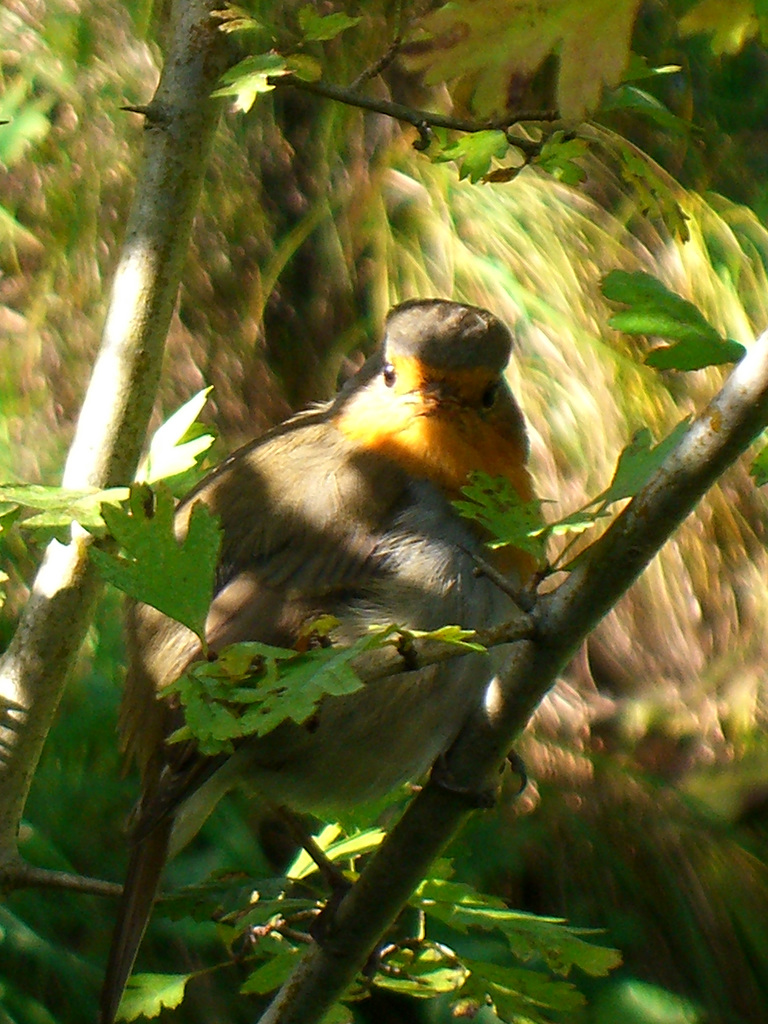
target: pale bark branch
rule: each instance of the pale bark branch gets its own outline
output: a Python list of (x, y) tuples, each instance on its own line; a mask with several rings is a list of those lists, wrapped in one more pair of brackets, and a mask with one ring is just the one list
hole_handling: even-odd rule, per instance
[(420, 792), (340, 904), (320, 944), (314, 942), (260, 1020), (260, 1024), (310, 1024), (320, 1019), (333, 1002), (341, 997), (432, 863), (472, 812), (462, 792), (482, 792), (497, 775), (504, 756), (581, 642), (630, 586), (711, 485), (768, 424), (768, 332), (759, 339), (643, 490), (633, 499), (558, 590), (539, 598), (531, 612), (535, 636), (519, 641), (446, 758), (455, 792), (433, 779)]
[[(217, 4), (211, 0), (178, 0), (174, 5), (168, 56), (147, 122), (145, 157), (114, 281), (101, 345), (65, 469), (63, 485), (70, 488), (106, 487), (129, 482), (135, 471), (155, 397), (165, 339), (176, 298), (191, 227), (220, 106), (209, 97), (226, 64), (226, 39), (210, 16)], [(87, 556), (87, 540), (75, 526), (75, 539), (67, 546), (55, 543), (48, 549), (14, 637), (0, 664), (0, 877), (18, 870), (17, 831), (30, 785), (68, 675), (77, 657), (99, 588)]]

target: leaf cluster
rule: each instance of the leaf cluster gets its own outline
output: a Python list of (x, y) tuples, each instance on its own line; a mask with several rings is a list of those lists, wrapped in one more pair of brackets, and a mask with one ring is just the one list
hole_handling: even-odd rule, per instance
[[(378, 988), (422, 999), (449, 998), (457, 1015), (473, 1015), (483, 1006), (500, 1022), (546, 1022), (561, 1014), (571, 1014), (585, 1004), (584, 996), (569, 978), (575, 967), (588, 976), (603, 977), (620, 964), (618, 951), (593, 943), (594, 931), (571, 927), (561, 919), (540, 917), (511, 910), (500, 899), (453, 880), (450, 861), (438, 861), (410, 899), (410, 907), (379, 950), (373, 974), (358, 977), (326, 1020), (351, 1021), (350, 1006)], [(246, 962), (252, 965), (240, 993), (265, 996), (284, 983), (304, 951), (307, 929), (322, 910), (324, 900), (311, 892), (317, 867), (302, 852), (282, 878), (253, 880), (215, 876), (202, 885), (186, 888), (161, 904), (160, 911), (174, 917), (188, 913), (199, 919), (216, 916), (220, 935), (234, 956), (245, 930), (250, 937)], [(215, 967), (188, 974), (138, 974), (132, 978), (121, 1005), (122, 1018), (156, 1017), (162, 1009), (180, 1005), (189, 979)], [(326, 826), (315, 841), (330, 862), (343, 868), (350, 881), (357, 879), (362, 858), (376, 849), (385, 835), (379, 828), (344, 834), (338, 826)], [(462, 949), (471, 935), (486, 935), (493, 958), (465, 954)], [(439, 931), (439, 941), (430, 935)]]

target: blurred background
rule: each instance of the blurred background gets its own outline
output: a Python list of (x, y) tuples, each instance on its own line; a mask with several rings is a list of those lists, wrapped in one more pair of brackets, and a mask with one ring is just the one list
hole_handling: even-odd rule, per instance
[[(768, 155), (768, 53), (755, 39), (714, 56), (707, 37), (678, 35), (680, 4), (644, 4), (633, 46), (652, 63), (681, 65), (682, 73), (657, 80), (656, 94), (676, 116), (665, 126), (603, 110), (603, 128), (620, 132), (658, 160), (689, 222), (686, 243), (644, 213), (605, 149), (595, 146), (585, 159), (586, 181), (576, 189), (529, 168), (509, 183), (472, 185), (412, 149), (417, 133), (376, 116), (282, 89), (260, 97), (250, 113), (225, 116), (218, 134), (170, 335), (155, 425), (205, 384), (215, 387), (203, 417), (218, 433), (217, 457), (311, 401), (326, 398), (374, 346), (388, 306), (411, 296), (445, 296), (487, 306), (514, 327), (518, 345), (509, 377), (528, 418), (535, 485), (555, 518), (606, 488), (623, 445), (645, 424), (658, 439), (712, 395), (726, 371), (659, 372), (641, 365), (647, 343), (612, 332), (599, 281), (612, 269), (646, 270), (698, 306), (720, 332), (746, 344), (768, 326)], [(452, 849), (457, 875), (521, 908), (607, 931), (600, 940), (623, 950), (626, 966), (600, 982), (575, 979), (591, 998), (583, 1022), (744, 1024), (768, 1018), (768, 746), (765, 741), (768, 565), (765, 543), (766, 500), (741, 463), (730, 471), (590, 640), (536, 716), (521, 748), (533, 781), (524, 795), (474, 819)], [(147, 0), (6, 0), (0, 13), (0, 151), (0, 480), (56, 484), (98, 341), (142, 146), (142, 117), (119, 108), (149, 101), (158, 77), (164, 11)], [(119, 599), (105, 595), (41, 763), (22, 832), (22, 852), (34, 863), (120, 880), (125, 862), (124, 822), (136, 793), (135, 779), (120, 776), (115, 730), (123, 661)], [(13, 893), (0, 908), (0, 1023), (77, 1024), (92, 1021), (113, 911), (107, 900), (33, 890)], [(216, 866), (258, 872), (261, 855), (246, 803), (221, 805), (197, 842), (172, 867), (169, 884), (193, 883)], [(142, 967), (173, 972), (216, 960), (214, 925), (156, 918), (141, 956)], [(352, 44), (344, 35), (323, 50), (329, 80), (347, 82), (379, 56), (387, 3), (358, 4), (364, 20)], [(202, 978), (174, 1021), (253, 1020), (255, 1006), (237, 997), (238, 966)], [(7, 645), (41, 551), (15, 534), (1, 534), (0, 567), (10, 577), (0, 619), (0, 647)], [(358, 1009), (361, 1021), (447, 1021), (445, 1006), (382, 998)], [(435, 101), (414, 78), (392, 71), (385, 85), (396, 98), (423, 107)], [(694, 116), (699, 131), (681, 129)]]

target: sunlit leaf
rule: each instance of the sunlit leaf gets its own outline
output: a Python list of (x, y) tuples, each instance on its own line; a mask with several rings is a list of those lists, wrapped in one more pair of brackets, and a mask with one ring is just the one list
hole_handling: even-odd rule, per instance
[(102, 513), (102, 504), (118, 505), (128, 497), (129, 489), (124, 487), (102, 490), (94, 489), (78, 491), (52, 486), (26, 485), (5, 485), (0, 488), (0, 502), (25, 510), (36, 510), (36, 514), (20, 520), (20, 526), (27, 530), (67, 531), (74, 520), (93, 532), (103, 532), (105, 525)]
[(132, 975), (127, 982), (118, 1013), (118, 1019), (131, 1022), (141, 1016), (149, 1018), (157, 1017), (164, 1008), (175, 1008), (183, 1001), (186, 983), (192, 978), (192, 974), (156, 974), (144, 973)]
[(630, 56), (629, 62), (622, 76), (622, 82), (626, 83), (645, 80), (663, 75), (678, 73), (682, 70), (681, 66), (676, 64), (672, 65), (653, 66), (649, 65), (648, 60), (645, 56), (633, 52)]
[(504, 131), (490, 130), (466, 134), (441, 149), (434, 157), (436, 162), (454, 161), (459, 165), (459, 179), (469, 178), (471, 182), (475, 183), (485, 176), (489, 169), (493, 158), (502, 158), (510, 147)]
[(247, 57), (226, 71), (221, 78), (222, 85), (211, 93), (212, 97), (224, 97), (231, 96), (235, 98), (234, 109), (246, 112), (251, 108), (258, 95), (272, 90), (274, 86), (270, 81), (271, 77), (289, 74), (285, 58), (278, 54), (270, 52)]
[(653, 276), (642, 272), (630, 273), (616, 270), (610, 273), (602, 282), (603, 293), (608, 299), (625, 304), (629, 308), (612, 316), (609, 322), (612, 327), (627, 333), (659, 336), (676, 340), (674, 345), (653, 349), (646, 358), (646, 363), (658, 368), (688, 370), (737, 361), (744, 355), (744, 347), (735, 341), (722, 338), (695, 305), (669, 290)]
[(596, 107), (604, 84), (617, 85), (628, 61), (630, 40), (640, 0), (592, 0), (588, 5), (579, 0), (456, 0), (426, 15), (418, 24), (413, 48), (406, 47), (405, 63), (413, 70), (423, 70), (429, 85), (468, 77), (473, 85), (472, 106), (479, 116), (499, 115), (506, 111), (511, 80), (530, 77), (550, 53), (558, 53), (557, 106), (563, 117), (577, 119)]
[(196, 422), (207, 400), (212, 387), (207, 387), (196, 394), (167, 419), (155, 432), (150, 443), (149, 450), (136, 475), (137, 482), (152, 483), (184, 474), (195, 466), (213, 442), (215, 436)]
[(689, 428), (690, 422), (688, 417), (678, 423), (668, 436), (654, 445), (649, 428), (642, 428), (636, 432), (631, 441), (621, 452), (611, 483), (608, 488), (597, 496), (592, 503), (604, 505), (633, 496), (639, 492), (678, 444)]
[(174, 504), (170, 494), (164, 486), (157, 490), (154, 502), (150, 490), (143, 484), (131, 488), (128, 509), (104, 505), (102, 511), (109, 532), (119, 543), (122, 553), (117, 555), (92, 547), (90, 553), (103, 578), (138, 601), (145, 602), (190, 628), (200, 637), (204, 636), (205, 622), (213, 593), (215, 569), (221, 536), (217, 520), (201, 502), (195, 503), (190, 515), (187, 533), (183, 540), (177, 540), (174, 528)]
[(348, 647), (324, 647), (303, 651), (278, 648), (256, 642), (235, 644), (224, 649), (215, 660), (194, 663), (167, 690), (178, 694), (185, 711), (185, 724), (170, 737), (170, 742), (181, 742), (194, 737), (203, 753), (210, 755), (233, 751), (233, 741), (248, 735), (265, 735), (287, 720), (302, 724), (312, 716), (326, 695), (340, 696), (354, 692), (364, 685), (351, 664), (363, 653), (385, 645), (394, 627), (366, 634)]
[(509, 545), (532, 554), (538, 561), (543, 557), (545, 542), (542, 532), (546, 525), (541, 514), (541, 500), (523, 501), (506, 478), (490, 476), (481, 472), (471, 474), (468, 484), (460, 489), (466, 500), (459, 500), (452, 503), (462, 516), (479, 522), (491, 535), (490, 548), (497, 548)]
[(361, 17), (354, 17), (338, 12), (322, 15), (311, 5), (306, 5), (298, 11), (299, 24), (304, 34), (305, 39), (309, 41), (325, 41), (333, 39), (346, 30), (356, 25), (361, 21)]

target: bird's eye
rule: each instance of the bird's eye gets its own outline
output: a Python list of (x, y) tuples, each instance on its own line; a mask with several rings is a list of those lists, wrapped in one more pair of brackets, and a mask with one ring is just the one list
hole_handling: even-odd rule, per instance
[(481, 396), (481, 401), (484, 408), (489, 409), (494, 405), (498, 394), (499, 386), (497, 382), (488, 385)]
[(396, 378), (396, 372), (392, 364), (388, 363), (384, 365), (383, 372), (383, 378), (386, 386), (391, 388), (395, 384)]

